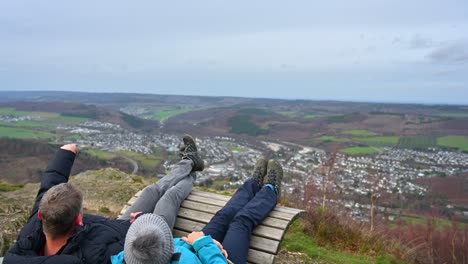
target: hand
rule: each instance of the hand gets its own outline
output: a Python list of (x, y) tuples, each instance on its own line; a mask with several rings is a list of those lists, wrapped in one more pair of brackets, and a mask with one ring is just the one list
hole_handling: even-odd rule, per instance
[(61, 147), (61, 149), (67, 150), (73, 152), (75, 154), (79, 153), (78, 152), (78, 149), (76, 145), (77, 144), (68, 144)]
[(188, 244), (193, 245), (194, 241), (198, 239), (199, 238), (204, 236), (204, 233), (201, 231), (194, 231), (186, 237), (184, 237), (180, 238)]
[(228, 254), (226, 250), (225, 250), (220, 242), (215, 239), (212, 239), (214, 243), (218, 246), (221, 252), (225, 257), (227, 260), (228, 258)]
[(131, 224), (136, 220), (137, 216), (143, 213), (143, 212), (140, 211), (140, 212), (131, 213), (130, 216), (130, 222)]

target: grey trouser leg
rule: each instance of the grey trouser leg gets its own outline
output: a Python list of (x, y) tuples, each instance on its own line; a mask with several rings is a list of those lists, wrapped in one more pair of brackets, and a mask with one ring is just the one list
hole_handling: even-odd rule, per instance
[(154, 210), (157, 203), (167, 190), (185, 178), (193, 178), (189, 174), (191, 173), (193, 165), (193, 161), (186, 159), (180, 161), (177, 165), (171, 172), (171, 173), (165, 176), (157, 182), (148, 186), (144, 188), (141, 194), (137, 200), (126, 211), (119, 219), (130, 220), (130, 214), (135, 212), (152, 213)]
[(168, 190), (162, 197), (156, 205), (154, 210), (154, 214), (159, 215), (164, 218), (171, 229), (173, 229), (179, 209), (181, 204), (190, 193), (192, 189), (196, 176), (193, 172), (190, 177), (186, 177)]

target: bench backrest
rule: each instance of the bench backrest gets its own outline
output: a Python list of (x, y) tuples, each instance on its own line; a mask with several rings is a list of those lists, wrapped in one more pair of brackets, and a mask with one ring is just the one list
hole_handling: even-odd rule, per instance
[[(265, 264), (269, 264), (274, 263), (276, 255), (278, 254), (280, 244), (289, 226), (293, 220), (304, 212), (303, 210), (279, 206), (276, 206), (265, 220), (253, 230), (248, 257), (248, 263)], [(200, 230), (207, 224), (217, 211), (223, 207), (231, 197), (228, 196), (193, 190), (182, 204), (180, 209), (178, 215), (173, 232), (174, 237), (178, 237), (185, 236), (191, 232)], [(135, 196), (131, 198), (126, 206), (122, 209), (121, 214), (137, 199), (141, 192), (138, 192)]]

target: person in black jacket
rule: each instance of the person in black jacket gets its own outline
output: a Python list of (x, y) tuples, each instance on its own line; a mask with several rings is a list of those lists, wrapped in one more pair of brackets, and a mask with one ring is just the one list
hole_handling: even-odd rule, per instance
[(90, 263), (108, 263), (110, 256), (121, 251), (123, 247), (123, 240), (130, 225), (130, 221), (122, 220), (113, 220), (94, 215), (82, 215), (82, 193), (68, 181), (72, 166), (78, 151), (75, 144), (69, 144), (61, 147), (49, 164), (41, 179), (41, 184), (28, 221), (18, 235), (17, 241), (7, 253), (4, 259), (4, 264), (12, 263), (17, 264), (32, 264), (39, 263), (47, 264)]
[[(4, 264), (47, 264), (110, 263), (110, 257), (123, 250), (125, 237), (132, 221), (131, 217), (124, 217), (120, 219), (109, 219), (94, 215), (83, 214), (82, 209), (83, 198), (81, 192), (68, 181), (71, 170), (78, 150), (75, 144), (69, 144), (61, 147), (49, 164), (41, 179), (41, 184), (28, 221), (18, 235), (17, 241), (7, 253), (3, 261)], [(203, 170), (203, 162), (196, 152), (192, 153), (193, 147), (188, 147), (190, 143), (194, 144), (193, 138), (188, 144), (184, 136), (184, 148), (181, 148), (181, 164), (185, 164), (184, 177), (180, 176), (175, 181), (174, 174), (183, 174), (180, 163), (174, 173), (167, 175), (154, 186), (160, 187), (162, 183), (166, 190), (186, 178), (195, 179), (191, 172)], [(132, 209), (142, 209), (132, 207), (124, 214), (130, 216)], [(198, 160), (193, 159), (195, 154)], [(192, 161), (187, 163), (187, 159)]]

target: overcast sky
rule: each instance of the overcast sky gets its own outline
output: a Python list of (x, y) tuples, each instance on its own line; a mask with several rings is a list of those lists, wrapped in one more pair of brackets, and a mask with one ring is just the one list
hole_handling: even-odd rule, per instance
[(252, 97), (320, 99), (367, 101), (439, 103), (468, 103), (468, 0), (373, 0), (281, 1), (269, 0), (203, 1), (143, 1), (93, 0), (67, 1), (60, 0), (0, 1), (0, 90), (51, 90), (113, 92), (135, 92), (198, 95), (218, 95)]

